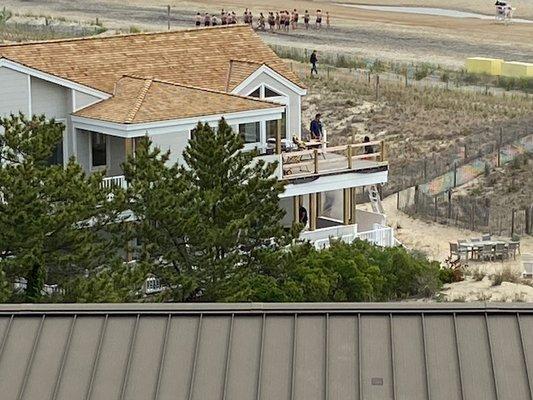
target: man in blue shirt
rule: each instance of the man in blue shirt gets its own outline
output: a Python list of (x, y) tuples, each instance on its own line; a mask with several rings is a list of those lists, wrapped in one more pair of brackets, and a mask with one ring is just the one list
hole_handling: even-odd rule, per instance
[(320, 140), (322, 140), (323, 135), (322, 124), (320, 120), (321, 116), (321, 114), (316, 114), (315, 119), (311, 121), (310, 129), (311, 135), (311, 139)]

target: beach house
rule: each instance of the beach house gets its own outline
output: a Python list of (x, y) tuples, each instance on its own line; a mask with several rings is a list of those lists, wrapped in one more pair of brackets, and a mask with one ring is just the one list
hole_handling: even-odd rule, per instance
[[(384, 144), (380, 142), (328, 146), (327, 134), (321, 141), (310, 141), (302, 131), (301, 104), (307, 90), (297, 75), (247, 26), (238, 25), (199, 29), (45, 41), (0, 46), (0, 115), (22, 112), (26, 115), (43, 114), (65, 124), (64, 136), (53, 157), (53, 162), (61, 164), (73, 156), (87, 173), (104, 170), (107, 175), (102, 185), (126, 185), (121, 167), (127, 156), (134, 153), (138, 139), (148, 134), (155, 146), (171, 151), (172, 162), (182, 162), (182, 153), (199, 121), (215, 126), (222, 116), (244, 138), (246, 151), (256, 149), (265, 161), (278, 161), (277, 177), (286, 182), (286, 189), (279, 200), (286, 213), (284, 223), (288, 226), (301, 219), (302, 209), (308, 217), (302, 238), (313, 241), (318, 246), (327, 246), (331, 237), (349, 240), (359, 237), (390, 247), (394, 242), (393, 231), (387, 227), (379, 199), (379, 186), (387, 182), (388, 170)], [(357, 208), (357, 199), (361, 197), (370, 195), (373, 211), (364, 211)]]

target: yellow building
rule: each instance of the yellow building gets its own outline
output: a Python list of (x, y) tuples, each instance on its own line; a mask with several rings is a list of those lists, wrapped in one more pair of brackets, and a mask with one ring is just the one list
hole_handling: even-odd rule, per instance
[(501, 72), (502, 76), (509, 77), (520, 78), (533, 77), (533, 63), (517, 62), (504, 62), (501, 68)]
[(501, 59), (486, 58), (482, 57), (473, 57), (466, 60), (466, 68), (468, 73), (484, 74), (491, 75), (501, 75), (502, 71), (502, 65), (505, 61)]

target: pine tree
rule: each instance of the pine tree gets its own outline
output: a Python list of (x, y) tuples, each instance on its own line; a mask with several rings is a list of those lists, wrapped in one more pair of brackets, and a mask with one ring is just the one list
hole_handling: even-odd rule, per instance
[(44, 116), (34, 116), (30, 121), (22, 115), (0, 119), (0, 125), (5, 131), (0, 137), (0, 159), (2, 163), (0, 170), (0, 189), (3, 199), (0, 205), (0, 269), (4, 271), (9, 281), (25, 278), (27, 285), (24, 300), (37, 301), (41, 298), (45, 283), (58, 285), (64, 289), (75, 276), (83, 276), (103, 266), (117, 256), (116, 243), (102, 234), (119, 216), (108, 200), (109, 193), (101, 188), (101, 174), (86, 176), (80, 166), (72, 159), (65, 165), (50, 165), (49, 158), (62, 137), (64, 126), (52, 120), (47, 121)]
[(274, 175), (277, 166), (254, 160), (255, 152), (243, 152), (243, 142), (240, 136), (232, 131), (225, 121), (221, 119), (217, 131), (199, 123), (184, 153), (185, 165), (168, 165), (169, 155), (151, 147), (147, 138), (142, 141), (134, 158), (130, 158), (125, 166), (126, 177), (129, 182), (128, 197), (135, 217), (134, 233), (141, 241), (142, 257), (153, 266), (153, 271), (171, 290), (166, 293), (175, 301), (209, 301), (231, 298), (235, 280), (241, 280), (248, 275), (257, 273), (263, 253), (274, 251), (289, 243), (291, 239), (280, 224), (284, 212), (279, 206), (279, 195), (283, 190), (283, 186)]

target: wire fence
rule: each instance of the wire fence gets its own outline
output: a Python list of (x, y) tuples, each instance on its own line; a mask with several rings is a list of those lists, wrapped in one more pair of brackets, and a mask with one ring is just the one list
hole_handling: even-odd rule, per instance
[(451, 190), (444, 193), (432, 195), (423, 192), (417, 186), (397, 193), (397, 208), (408, 215), (418, 218), (474, 231), (488, 232), (502, 236), (514, 237), (533, 234), (533, 203), (520, 209), (505, 210), (493, 208), (488, 200), (480, 200), (476, 198), (464, 197), (454, 197)]
[(397, 208), (407, 214), (419, 218), (459, 227), (476, 231), (485, 231), (510, 236), (529, 234), (533, 234), (533, 203), (517, 209), (504, 209), (492, 205), (489, 200), (481, 200), (475, 197), (459, 196), (454, 195), (453, 189), (470, 181), (483, 174), (488, 173), (492, 169), (513, 161), (522, 154), (533, 152), (533, 134), (529, 134), (511, 143), (503, 144), (497, 143), (496, 152), (476, 158), (441, 175), (424, 183), (397, 192)]
[[(347, 78), (370, 82), (377, 75), (382, 81), (395, 82), (400, 85), (416, 87), (421, 89), (430, 87), (458, 91), (466, 93), (481, 93), (487, 95), (500, 95), (505, 96), (528, 97), (533, 91), (533, 78), (521, 78), (490, 77), (477, 74), (469, 74), (465, 71), (446, 70), (437, 65), (429, 63), (406, 63), (359, 57), (349, 53), (320, 51), (319, 69), (320, 75), (330, 78), (338, 79)], [(282, 58), (295, 61), (290, 63), (291, 68), (296, 72), (302, 75), (310, 75), (309, 59), (312, 52), (305, 48), (271, 44), (269, 46)]]

